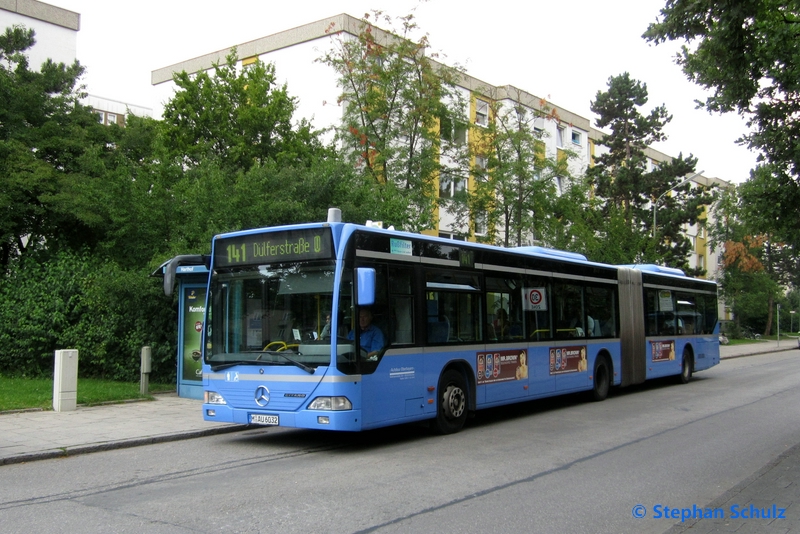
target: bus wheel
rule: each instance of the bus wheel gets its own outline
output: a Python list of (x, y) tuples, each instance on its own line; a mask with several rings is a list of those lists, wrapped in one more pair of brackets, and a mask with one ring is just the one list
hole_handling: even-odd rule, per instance
[(445, 372), (442, 376), (439, 383), (439, 400), (436, 419), (436, 430), (441, 434), (447, 434), (458, 432), (464, 426), (468, 413), (468, 394), (467, 385), (461, 373), (451, 369)]
[(606, 358), (601, 356), (596, 359), (593, 377), (592, 400), (597, 401), (602, 401), (606, 399), (610, 388), (610, 378), (609, 367)]
[(682, 368), (681, 373), (679, 376), (679, 382), (682, 384), (687, 384), (691, 379), (693, 371), (693, 359), (692, 354), (685, 350), (683, 354), (682, 363)]

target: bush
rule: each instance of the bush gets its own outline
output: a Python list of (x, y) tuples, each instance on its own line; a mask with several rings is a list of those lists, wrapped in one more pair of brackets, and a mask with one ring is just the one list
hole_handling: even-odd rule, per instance
[(141, 346), (152, 346), (153, 366), (151, 380), (166, 383), (175, 380), (177, 327), (176, 308), (172, 301), (165, 299), (158, 283), (144, 270), (127, 270), (112, 262), (98, 259), (87, 254), (64, 251), (52, 254), (42, 250), (13, 263), (6, 277), (0, 281), (0, 370), (5, 376), (52, 377), (54, 351), (60, 349), (77, 349), (80, 355), (79, 372), (81, 377), (131, 381), (138, 380)]

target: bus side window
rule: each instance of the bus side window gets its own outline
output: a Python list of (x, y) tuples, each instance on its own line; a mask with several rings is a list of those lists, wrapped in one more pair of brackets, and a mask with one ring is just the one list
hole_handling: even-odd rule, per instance
[(586, 337), (584, 318), (584, 310), (583, 287), (575, 284), (559, 282), (554, 284), (554, 290), (556, 338), (561, 339), (579, 337)]
[(412, 288), (413, 270), (407, 267), (389, 266), (389, 286), (391, 313), (389, 340), (391, 345), (410, 344), (415, 343), (414, 332), (414, 302)]
[(587, 337), (605, 337), (612, 336), (615, 329), (614, 323), (615, 297), (614, 291), (608, 287), (589, 286), (585, 288), (587, 323)]
[(659, 312), (657, 291), (654, 289), (646, 289), (644, 293), (645, 304), (646, 330), (646, 335), (651, 336), (658, 335), (659, 331)]
[(471, 272), (458, 272), (435, 269), (425, 272), (426, 281), (425, 324), (427, 342), (434, 344), (445, 343), (461, 343), (479, 341), (483, 338), (480, 328), (481, 313), (481, 289), (478, 276)]

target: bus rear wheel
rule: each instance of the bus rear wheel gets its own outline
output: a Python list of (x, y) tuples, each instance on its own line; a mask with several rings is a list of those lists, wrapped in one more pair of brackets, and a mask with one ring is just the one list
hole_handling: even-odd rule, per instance
[(679, 383), (683, 384), (687, 384), (691, 380), (693, 372), (693, 359), (692, 355), (688, 351), (684, 351), (682, 362), (682, 368), (681, 373), (679, 376)]
[(461, 373), (452, 369), (444, 372), (439, 381), (437, 414), (434, 428), (441, 434), (448, 434), (457, 432), (463, 428), (468, 415), (468, 393), (466, 381)]
[(592, 401), (602, 401), (607, 398), (610, 386), (610, 375), (609, 366), (606, 358), (601, 356), (596, 359), (593, 376)]

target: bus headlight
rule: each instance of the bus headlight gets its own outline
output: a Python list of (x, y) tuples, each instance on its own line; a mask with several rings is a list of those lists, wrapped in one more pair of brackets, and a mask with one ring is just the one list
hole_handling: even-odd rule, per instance
[(352, 403), (346, 397), (340, 396), (334, 397), (317, 397), (310, 403), (308, 409), (313, 410), (337, 411), (346, 410), (352, 410)]
[(204, 402), (207, 404), (214, 404), (223, 405), (227, 404), (227, 403), (223, 396), (216, 392), (212, 391), (204, 391)]

